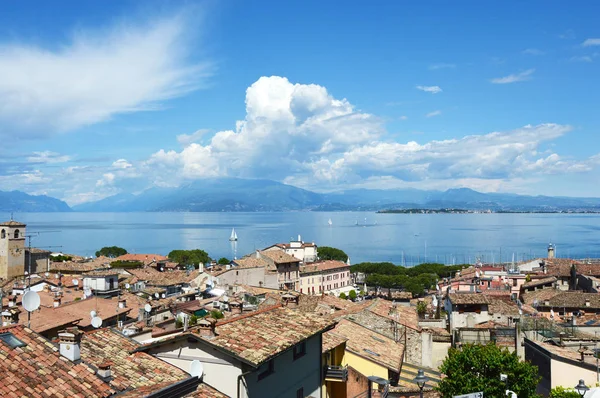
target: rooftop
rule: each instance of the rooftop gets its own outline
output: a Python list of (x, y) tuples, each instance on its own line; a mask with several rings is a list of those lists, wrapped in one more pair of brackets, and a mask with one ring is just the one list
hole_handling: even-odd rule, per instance
[(336, 323), (313, 313), (308, 313), (281, 307), (277, 307), (242, 316), (217, 324), (216, 330), (217, 336), (209, 340), (209, 343), (235, 355), (250, 364), (256, 367), (278, 354), (307, 339), (332, 327)]
[(320, 272), (337, 269), (344, 268), (348, 270), (350, 269), (350, 266), (344, 262), (332, 260), (323, 261), (312, 263), (300, 267), (300, 273), (305, 273)]
[(155, 254), (135, 254), (129, 253), (118, 257), (113, 260), (118, 261), (138, 261), (147, 264), (154, 262), (163, 261), (167, 261), (168, 257), (163, 255)]
[(346, 346), (346, 350), (359, 356), (386, 367), (394, 371), (400, 372), (404, 350), (404, 345), (353, 322), (343, 318), (330, 333), (347, 338)]
[(112, 259), (105, 257), (99, 257), (92, 260), (84, 261), (76, 261), (54, 262), (50, 261), (50, 270), (54, 272), (67, 272), (72, 273), (87, 272), (99, 269), (103, 269), (109, 267), (110, 263)]
[(333, 330), (329, 330), (323, 334), (322, 345), (322, 352), (325, 353), (345, 343), (349, 339), (341, 334), (336, 334)]
[(299, 263), (300, 260), (282, 251), (276, 250), (266, 250), (260, 252), (260, 256), (266, 257), (272, 261), (276, 264)]
[(2, 383), (0, 383), (0, 395), (5, 398), (22, 397), (36, 397), (64, 396), (85, 398), (90, 397), (106, 397), (111, 396), (113, 392), (110, 387), (95, 375), (94, 370), (84, 363), (76, 364), (61, 356), (55, 346), (46, 339), (29, 329), (21, 325), (0, 328), (0, 333), (10, 333), (17, 339), (24, 343), (24, 346), (13, 348), (0, 339), (0, 372), (2, 376)]
[(251, 255), (232, 261), (238, 266), (234, 268), (250, 268), (267, 267), (268, 265), (267, 261), (261, 258), (258, 258), (254, 255)]
[(101, 363), (111, 362), (112, 379), (109, 384), (118, 392), (143, 387), (147, 393), (151, 393), (162, 388), (166, 385), (170, 385), (188, 378), (188, 374), (182, 370), (170, 364), (143, 352), (129, 353), (140, 346), (140, 344), (109, 328), (103, 328), (84, 334), (81, 343), (81, 357), (84, 361), (98, 367)]
[(557, 281), (557, 278), (553, 276), (549, 276), (551, 277), (547, 277), (539, 279), (534, 279), (529, 282), (524, 283), (522, 286), (525, 289), (538, 286), (542, 286), (546, 284), (551, 284)]
[(161, 272), (151, 267), (145, 268), (127, 269), (127, 272), (144, 281), (149, 285), (160, 286), (169, 286), (187, 283), (192, 281), (200, 274), (198, 270), (191, 271), (191, 272), (180, 270), (169, 271)]
[(0, 223), (0, 226), (18, 227), (25, 227), (26, 225), (26, 224), (12, 220), (8, 220), (10, 221), (7, 221)]

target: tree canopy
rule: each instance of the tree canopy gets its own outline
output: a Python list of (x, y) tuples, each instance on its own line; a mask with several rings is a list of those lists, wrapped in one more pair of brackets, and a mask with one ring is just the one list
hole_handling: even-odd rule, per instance
[(198, 269), (199, 263), (206, 263), (211, 261), (210, 256), (209, 258), (208, 253), (203, 250), (197, 249), (192, 250), (172, 250), (168, 255), (169, 260), (177, 263), (181, 265), (192, 265)]
[(230, 260), (224, 257), (221, 257), (218, 261), (217, 263), (220, 265), (225, 265), (230, 264)]
[(339, 249), (331, 247), (324, 246), (318, 247), (317, 252), (317, 256), (322, 260), (335, 260), (345, 262), (348, 260), (348, 255), (343, 251)]
[[(485, 397), (504, 397), (507, 389), (515, 392), (519, 398), (536, 398), (536, 388), (540, 378), (537, 367), (533, 366), (529, 362), (521, 361), (516, 353), (509, 352), (506, 348), (502, 349), (491, 343), (486, 345), (463, 345), (461, 349), (450, 348), (448, 355), (438, 370), (447, 376), (442, 379), (436, 388), (443, 397), (448, 397), (482, 391)], [(506, 382), (500, 380), (500, 374), (506, 374), (508, 377)]]
[(100, 257), (103, 256), (111, 258), (115, 258), (124, 255), (128, 253), (126, 249), (119, 247), (115, 246), (111, 246), (109, 247), (104, 247), (95, 253), (96, 257)]
[(569, 389), (559, 386), (557, 386), (550, 391), (550, 398), (579, 398), (581, 397), (578, 392), (571, 388)]

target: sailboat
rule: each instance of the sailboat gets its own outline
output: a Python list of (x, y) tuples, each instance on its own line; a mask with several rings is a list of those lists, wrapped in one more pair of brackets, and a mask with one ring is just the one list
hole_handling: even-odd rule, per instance
[(229, 241), (237, 241), (238, 239), (237, 235), (234, 228), (233, 227), (230, 238), (229, 237)]
[(332, 222), (331, 218), (329, 218), (328, 223), (329, 226), (332, 226)]

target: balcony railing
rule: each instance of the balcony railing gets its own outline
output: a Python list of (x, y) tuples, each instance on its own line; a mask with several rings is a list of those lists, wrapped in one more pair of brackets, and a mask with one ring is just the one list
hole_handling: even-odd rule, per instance
[(348, 378), (348, 371), (347, 367), (343, 366), (325, 366), (324, 370), (325, 374), (325, 380), (329, 381), (333, 381), (346, 382)]

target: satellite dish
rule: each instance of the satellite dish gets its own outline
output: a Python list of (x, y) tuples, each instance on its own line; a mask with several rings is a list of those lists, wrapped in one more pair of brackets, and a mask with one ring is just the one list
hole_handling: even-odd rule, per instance
[(166, 299), (166, 295), (164, 292), (162, 295), (163, 300), (165, 297)]
[(200, 361), (196, 360), (191, 361), (190, 370), (190, 375), (193, 377), (202, 377), (203, 373), (203, 365)]
[(160, 297), (159, 293), (155, 293), (154, 295), (157, 299), (158, 298)]
[(97, 312), (93, 310), (90, 312), (90, 316), (92, 319), (97, 316)]
[(96, 316), (95, 317), (91, 319), (93, 320), (91, 322), (93, 327), (96, 328), (97, 328), (101, 327), (102, 323), (102, 319), (100, 317)]
[(40, 296), (34, 291), (28, 291), (23, 295), (22, 300), (22, 304), (23, 308), (29, 312), (32, 312), (36, 310), (40, 307)]
[(72, 281), (73, 285), (78, 286), (79, 282), (77, 279), (73, 279)]
[(130, 288), (130, 284), (128, 283), (126, 283), (125, 286), (126, 289), (129, 289)]
[(146, 304), (144, 308), (146, 312), (149, 312), (147, 313), (151, 312), (152, 308), (150, 304)]

